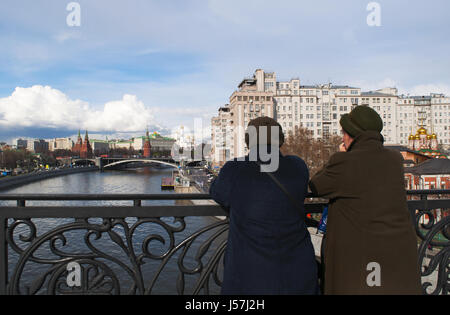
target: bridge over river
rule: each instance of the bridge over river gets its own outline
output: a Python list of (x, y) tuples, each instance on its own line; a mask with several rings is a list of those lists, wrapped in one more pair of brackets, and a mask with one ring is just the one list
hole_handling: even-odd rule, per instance
[(176, 161), (171, 157), (140, 158), (131, 158), (127, 157), (123, 158), (105, 157), (98, 157), (85, 159), (80, 158), (72, 159), (72, 163), (77, 164), (92, 164), (98, 167), (103, 170), (108, 169), (119, 168), (131, 163), (144, 165), (153, 164), (157, 164), (175, 168), (181, 167), (185, 165), (190, 166), (202, 163), (202, 160), (188, 160)]

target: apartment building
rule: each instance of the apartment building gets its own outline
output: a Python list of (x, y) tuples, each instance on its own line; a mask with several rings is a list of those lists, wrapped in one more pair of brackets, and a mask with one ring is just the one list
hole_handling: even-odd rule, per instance
[(398, 126), (398, 144), (408, 144), (408, 136), (414, 136), (419, 127), (425, 127), (430, 133), (435, 135), (439, 144), (445, 149), (450, 149), (450, 98), (442, 94), (435, 94), (433, 93), (428, 96), (399, 96), (397, 107), (398, 117), (397, 116)]
[(243, 156), (248, 153), (248, 149), (245, 144), (245, 131), (250, 121), (255, 118), (265, 116), (274, 118), (274, 103), (273, 96), (276, 89), (276, 78), (274, 73), (266, 73), (262, 70), (257, 70), (252, 78), (244, 78), (238, 86), (238, 90), (234, 91), (229, 99), (229, 104), (219, 109), (218, 116), (212, 118), (211, 124), (212, 128), (212, 160), (214, 165), (223, 165), (224, 161), (238, 157)]
[(234, 155), (234, 139), (233, 135), (231, 114), (229, 105), (228, 104), (223, 107), (219, 108), (218, 116), (213, 118), (211, 124), (212, 138), (212, 142), (211, 151), (212, 161), (217, 161), (218, 166), (223, 166), (224, 162), (231, 158), (231, 151)]
[(323, 85), (310, 86), (300, 85), (300, 79), (293, 79), (289, 81), (277, 83), (277, 88), (276, 95), (274, 99), (275, 107), (275, 117), (282, 126), (286, 133), (294, 132), (295, 128), (302, 127), (307, 128), (315, 139), (340, 134), (339, 120), (342, 115), (349, 112), (354, 106), (358, 105), (361, 92), (359, 88), (347, 86), (338, 86), (329, 84)]
[[(339, 122), (341, 116), (349, 112), (356, 106), (368, 106), (376, 110), (383, 120), (384, 126), (382, 133), (386, 144), (408, 144), (408, 136), (415, 133), (420, 126), (424, 126), (435, 132), (438, 138), (438, 142), (445, 150), (450, 148), (450, 98), (440, 94), (432, 94), (428, 96), (399, 96), (397, 88), (386, 88), (373, 91), (361, 91), (361, 88), (344, 85), (321, 84), (317, 85), (302, 85), (299, 78), (278, 81), (275, 73), (257, 69), (252, 77), (243, 79), (238, 88), (230, 97), (230, 104), (225, 106), (229, 111), (219, 110), (219, 116), (212, 118), (212, 127), (213, 151), (217, 142), (223, 146), (223, 141), (215, 138), (218, 134), (216, 129), (232, 131), (233, 138), (230, 144), (226, 141), (226, 149), (231, 153), (227, 155), (215, 155), (213, 160), (226, 157), (226, 160), (247, 154), (244, 138), (245, 130), (250, 120), (260, 116), (266, 116), (274, 118), (281, 124), (285, 133), (295, 132), (295, 128), (302, 127), (307, 128), (313, 137), (317, 139), (341, 134), (341, 128)], [(221, 125), (227, 121), (229, 125)], [(217, 125), (220, 119), (221, 126)]]
[(71, 138), (56, 138), (48, 141), (49, 145), (49, 151), (64, 150), (72, 150), (73, 144), (74, 144)]
[(360, 105), (372, 107), (379, 114), (383, 121), (383, 127), (382, 134), (387, 144), (395, 144), (399, 143), (397, 133), (397, 101), (398, 103), (397, 89), (393, 88), (387, 88), (379, 90), (361, 93), (360, 101)]
[(42, 139), (37, 139), (39, 140), (31, 140), (27, 141), (27, 149), (29, 152), (36, 153), (44, 153), (48, 151), (49, 149), (49, 143)]

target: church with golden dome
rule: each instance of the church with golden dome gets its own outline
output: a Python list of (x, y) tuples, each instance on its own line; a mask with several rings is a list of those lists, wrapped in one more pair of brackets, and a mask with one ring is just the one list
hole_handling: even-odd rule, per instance
[(438, 141), (436, 133), (429, 134), (422, 124), (417, 131), (415, 135), (411, 134), (408, 139), (408, 149), (413, 150), (425, 155), (435, 158), (440, 158), (447, 159), (447, 156), (443, 153), (439, 151), (438, 146)]

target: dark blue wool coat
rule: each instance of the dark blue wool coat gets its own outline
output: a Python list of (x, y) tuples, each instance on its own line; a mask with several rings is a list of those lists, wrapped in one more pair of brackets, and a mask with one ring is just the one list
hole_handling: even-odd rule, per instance
[[(218, 177), (211, 185), (210, 192), (213, 199), (230, 211), (230, 227), (224, 263), (224, 276), (221, 294), (230, 295), (255, 294), (318, 294), (317, 266), (309, 233), (304, 222), (304, 209), (300, 210), (293, 205), (286, 195), (272, 180), (267, 174), (260, 172), (260, 167), (254, 162), (248, 161), (248, 155), (245, 161), (230, 161), (225, 164)], [(284, 156), (280, 154), (279, 168), (274, 174), (303, 207), (309, 176), (308, 170), (303, 160), (293, 156)]]

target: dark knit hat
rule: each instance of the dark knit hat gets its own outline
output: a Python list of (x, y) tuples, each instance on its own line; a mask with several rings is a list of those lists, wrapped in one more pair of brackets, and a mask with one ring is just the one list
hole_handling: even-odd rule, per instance
[[(279, 140), (278, 138), (279, 143), (278, 143), (280, 147), (283, 145), (284, 141), (284, 136), (282, 128), (280, 124), (273, 119), (269, 117), (263, 116), (264, 117), (259, 117), (250, 121), (248, 125), (248, 127), (252, 126), (256, 127), (257, 135), (257, 145), (261, 144), (260, 141), (260, 128), (258, 127), (266, 127), (267, 133), (267, 143), (264, 143), (269, 145), (272, 144), (271, 141), (271, 127), (278, 127), (279, 129)], [(245, 134), (245, 141), (247, 145), (248, 148), (250, 140), (249, 137), (248, 128)]]
[(377, 112), (371, 108), (367, 106), (357, 106), (348, 114), (343, 115), (340, 120), (340, 124), (345, 132), (354, 138), (360, 134), (364, 131), (376, 131), (381, 133), (383, 126), (383, 122), (381, 118)]

